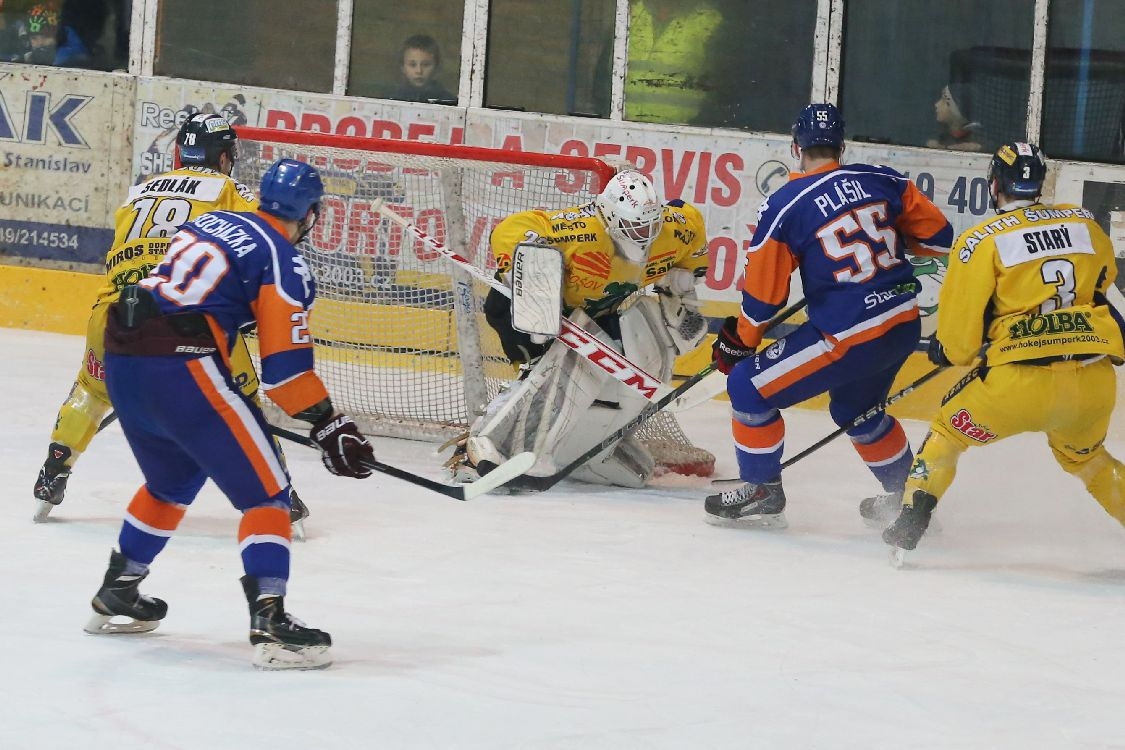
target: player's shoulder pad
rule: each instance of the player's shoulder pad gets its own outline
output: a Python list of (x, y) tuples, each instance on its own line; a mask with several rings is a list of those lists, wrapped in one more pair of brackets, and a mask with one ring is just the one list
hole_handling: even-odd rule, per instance
[(241, 198), (242, 198), (247, 202), (255, 206), (259, 205), (259, 200), (253, 190), (241, 182), (230, 177), (227, 178)]
[(869, 164), (858, 163), (843, 165), (841, 169), (854, 172), (876, 174), (898, 180), (909, 182), (910, 179), (895, 169), (889, 166), (880, 164)]

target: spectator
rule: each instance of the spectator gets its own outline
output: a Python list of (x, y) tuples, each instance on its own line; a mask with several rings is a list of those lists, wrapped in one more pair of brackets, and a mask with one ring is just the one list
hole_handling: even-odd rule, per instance
[[(54, 59), (54, 65), (107, 70), (126, 67), (128, 60), (128, 34), (131, 12), (131, 0), (64, 0), (62, 7), (57, 52)], [(114, 38), (111, 51), (107, 49), (103, 41), (112, 9)]]
[(440, 49), (436, 41), (428, 35), (418, 34), (407, 38), (402, 45), (401, 62), (402, 81), (389, 93), (388, 98), (411, 102), (425, 102), (449, 104), (456, 104), (457, 96), (444, 88), (436, 78), (441, 66), (441, 58)]
[[(33, 4), (23, 16), (11, 13), (4, 13), (5, 20), (0, 26), (0, 61), (37, 64), (51, 64), (55, 54), (55, 40), (58, 23), (58, 13), (54, 5), (50, 2)], [(10, 20), (14, 14), (15, 20)]]
[(980, 123), (973, 121), (971, 117), (971, 102), (967, 86), (963, 84), (951, 83), (944, 87), (934, 106), (936, 120), (941, 128), (938, 138), (928, 140), (926, 146), (933, 148), (943, 148), (962, 151), (981, 151), (983, 147), (979, 140)]

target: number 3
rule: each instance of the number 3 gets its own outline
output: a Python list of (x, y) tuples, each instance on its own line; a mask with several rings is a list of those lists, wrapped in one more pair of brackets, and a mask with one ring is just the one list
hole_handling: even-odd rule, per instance
[(1040, 305), (1040, 314), (1045, 314), (1055, 310), (1072, 306), (1075, 300), (1075, 270), (1072, 262), (1064, 259), (1050, 259), (1041, 264), (1041, 276), (1045, 284), (1057, 287), (1055, 295)]

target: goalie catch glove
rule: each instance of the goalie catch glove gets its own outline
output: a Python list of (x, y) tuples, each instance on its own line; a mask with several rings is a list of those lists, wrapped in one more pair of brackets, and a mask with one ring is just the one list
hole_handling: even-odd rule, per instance
[(313, 425), (310, 435), (322, 450), (322, 460), (326, 468), (333, 474), (357, 478), (365, 478), (371, 476), (372, 470), (368, 466), (376, 460), (370, 444), (350, 417), (342, 414), (330, 414)]
[(685, 354), (696, 348), (707, 333), (707, 320), (699, 311), (700, 302), (696, 295), (695, 274), (687, 269), (673, 268), (654, 288), (657, 293), (662, 317), (667, 330), (679, 355)]

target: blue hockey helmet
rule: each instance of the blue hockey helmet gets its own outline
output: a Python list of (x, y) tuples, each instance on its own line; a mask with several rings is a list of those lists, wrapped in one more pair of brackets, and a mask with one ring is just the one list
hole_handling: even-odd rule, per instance
[(802, 149), (818, 146), (822, 146), (838, 149), (842, 147), (844, 140), (844, 122), (837, 107), (828, 103), (816, 103), (808, 105), (802, 110), (792, 128), (793, 141)]
[(998, 183), (998, 191), (1012, 197), (1023, 199), (1032, 199), (1041, 195), (1047, 172), (1047, 167), (1044, 155), (1037, 145), (1024, 142), (1014, 141), (1003, 144), (993, 156), (988, 167), (987, 177), (990, 187), (995, 179)]
[(305, 219), (310, 209), (314, 209), (318, 213), (319, 207), (324, 191), (323, 183), (317, 170), (308, 164), (291, 159), (281, 159), (269, 167), (263, 176), (260, 187), (260, 210), (281, 218), (300, 222)]

